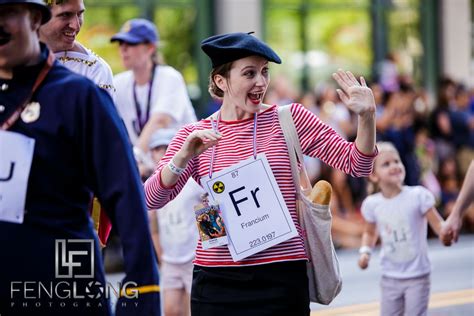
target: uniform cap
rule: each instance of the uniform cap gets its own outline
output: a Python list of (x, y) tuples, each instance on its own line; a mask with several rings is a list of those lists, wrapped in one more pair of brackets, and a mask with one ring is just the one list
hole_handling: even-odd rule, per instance
[(50, 20), (51, 16), (50, 8), (47, 6), (43, 0), (0, 0), (0, 5), (15, 4), (30, 4), (36, 7), (41, 10), (42, 14), (42, 24), (44, 24)]

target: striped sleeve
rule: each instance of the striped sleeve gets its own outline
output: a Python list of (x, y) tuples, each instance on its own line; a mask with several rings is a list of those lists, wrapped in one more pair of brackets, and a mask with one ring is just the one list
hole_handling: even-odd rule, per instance
[(174, 155), (179, 151), (187, 137), (194, 129), (193, 125), (187, 125), (181, 129), (173, 139), (167, 149), (166, 153), (160, 161), (155, 171), (146, 181), (144, 186), (147, 209), (160, 209), (177, 196), (188, 180), (192, 175), (195, 163), (194, 159), (189, 162), (184, 172), (180, 176), (177, 183), (173, 186), (169, 188), (164, 186), (161, 180), (161, 172), (168, 164)]
[(359, 151), (353, 142), (350, 142), (341, 137), (336, 131), (322, 121), (315, 115), (306, 109), (300, 104), (294, 103), (291, 108), (293, 118), (301, 145), (303, 154), (313, 157), (318, 158), (328, 165), (354, 177), (366, 177), (372, 172), (373, 162), (377, 154), (377, 150), (373, 155), (366, 155)]

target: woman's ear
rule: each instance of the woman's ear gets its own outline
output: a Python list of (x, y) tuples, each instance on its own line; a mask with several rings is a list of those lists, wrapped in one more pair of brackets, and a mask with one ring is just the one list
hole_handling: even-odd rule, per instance
[(224, 92), (228, 91), (227, 90), (227, 81), (225, 77), (221, 75), (217, 74), (218, 75), (215, 75), (213, 79), (215, 84), (218, 88)]

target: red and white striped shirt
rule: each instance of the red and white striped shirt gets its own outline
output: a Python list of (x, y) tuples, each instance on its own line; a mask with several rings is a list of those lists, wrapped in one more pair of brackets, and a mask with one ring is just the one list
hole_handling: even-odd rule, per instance
[[(227, 246), (222, 246), (204, 250), (200, 241), (197, 246), (195, 264), (203, 266), (236, 266), (262, 264), (272, 262), (307, 259), (296, 212), (296, 193), (292, 178), (289, 156), (283, 133), (279, 123), (277, 107), (275, 105), (258, 114), (256, 134), (257, 153), (265, 153), (298, 232), (299, 236), (283, 242), (237, 262), (233, 261)], [(292, 104), (291, 109), (292, 115), (304, 154), (313, 157), (317, 157), (327, 164), (355, 177), (368, 176), (371, 172), (375, 154), (370, 156), (364, 155), (356, 148), (354, 143), (345, 140), (316, 116), (299, 104)], [(171, 142), (166, 153), (154, 173), (145, 183), (146, 204), (149, 209), (157, 209), (161, 208), (178, 194), (191, 175), (199, 184), (201, 177), (207, 176), (209, 172), (212, 149), (208, 150), (190, 161), (174, 187), (166, 188), (162, 185), (160, 175), (161, 171), (181, 147), (188, 135), (195, 130), (212, 129), (211, 120), (202, 120), (182, 128)], [(242, 121), (219, 121), (219, 131), (222, 137), (216, 148), (215, 153), (213, 172), (217, 172), (248, 158), (253, 155), (253, 133), (254, 121), (252, 117)]]

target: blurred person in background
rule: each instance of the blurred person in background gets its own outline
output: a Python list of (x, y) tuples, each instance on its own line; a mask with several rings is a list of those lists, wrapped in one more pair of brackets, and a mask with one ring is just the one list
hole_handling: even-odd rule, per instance
[[(325, 85), (319, 88), (318, 109), (317, 115), (320, 119), (331, 127), (346, 140), (350, 140), (354, 139), (357, 130), (357, 126), (353, 121), (351, 114), (344, 104), (338, 100), (337, 92), (335, 87), (331, 85)], [(333, 187), (333, 194), (332, 201), (337, 200), (337, 208), (332, 209), (338, 212), (341, 216), (346, 217), (351, 219), (356, 217), (355, 207), (353, 198), (347, 175), (341, 171), (331, 168), (326, 165), (322, 165), (322, 171), (323, 177), (328, 179)]]
[(466, 87), (462, 84), (458, 84), (455, 91), (453, 103), (449, 110), (449, 116), (453, 139), (456, 151), (456, 157), (459, 168), (461, 174), (466, 174), (469, 165), (474, 158), (474, 115), (470, 110), (470, 102), (469, 93)]
[[(309, 180), (313, 186), (320, 178), (321, 174), (321, 163), (319, 159), (304, 155), (304, 159), (305, 165)], [(312, 113), (317, 114), (318, 109), (317, 106), (317, 101), (315, 93), (308, 91), (301, 96), (297, 102), (301, 104)]]
[(421, 128), (416, 134), (415, 142), (416, 146), (415, 151), (417, 160), (420, 166), (420, 184), (426, 188), (434, 195), (437, 202), (441, 202), (442, 193), (440, 184), (436, 176), (436, 172), (438, 169), (438, 160), (436, 154), (436, 144), (429, 136), (427, 128)]
[(46, 2), (51, 9), (52, 16), (49, 22), (40, 27), (40, 40), (47, 44), (58, 60), (66, 67), (74, 72), (78, 73), (85, 76), (96, 83), (100, 88), (104, 89), (114, 98), (113, 74), (109, 65), (103, 59), (76, 40), (84, 21), (85, 9), (84, 0), (51, 0)]
[[(162, 295), (164, 315), (169, 316), (184, 316), (190, 314), (190, 300), (193, 265), (198, 238), (198, 233), (195, 220), (193, 206), (201, 202), (204, 191), (193, 179), (189, 179), (185, 186), (178, 196), (162, 208), (148, 212), (151, 234), (160, 267), (160, 287)], [(152, 159), (157, 165), (164, 155), (169, 144), (177, 131), (173, 129), (159, 129), (153, 133), (149, 146)]]
[(453, 144), (453, 136), (451, 123), (449, 115), (450, 108), (454, 101), (454, 96), (456, 88), (456, 84), (451, 78), (441, 78), (439, 81), (437, 98), (435, 108), (430, 115), (429, 124), (429, 129), (431, 137), (433, 138), (436, 144), (436, 150), (438, 159), (442, 161), (451, 156), (455, 155), (455, 148)]
[(290, 80), (286, 77), (282, 75), (278, 75), (273, 79), (272, 83), (269, 88), (268, 95), (265, 96), (265, 101), (269, 104), (285, 105), (292, 103), (296, 101), (298, 97), (296, 91), (296, 90)]
[(385, 92), (394, 92), (398, 91), (400, 87), (399, 82), (399, 72), (397, 62), (397, 58), (395, 53), (389, 53), (384, 60), (380, 63), (379, 68), (379, 82)]
[[(51, 10), (52, 17), (47, 23), (40, 27), (39, 33), (41, 41), (47, 44), (57, 59), (67, 68), (74, 72), (82, 75), (93, 81), (101, 88), (105, 90), (114, 98), (113, 75), (109, 65), (100, 57), (77, 41), (76, 38), (80, 31), (84, 20), (85, 7), (83, 0), (53, 0), (46, 1)], [(111, 224), (105, 212), (101, 209), (101, 205), (95, 197), (91, 203), (91, 215), (94, 220), (96, 230), (102, 247), (105, 247), (111, 230)]]
[(449, 245), (453, 242), (457, 242), (463, 223), (463, 215), (470, 213), (471, 226), (474, 222), (473, 219), (474, 208), (473, 204), (474, 200), (474, 160), (472, 160), (465, 176), (464, 181), (459, 194), (454, 204), (453, 209), (441, 231), (442, 236), (441, 237), (445, 245)]
[(63, 67), (46, 45), (39, 42), (38, 29), (52, 17), (49, 8), (40, 0), (0, 0), (0, 142), (1, 146), (0, 171), (0, 239), (4, 241), (2, 248), (3, 256), (0, 273), (0, 315), (112, 315), (108, 295), (103, 294), (109, 290), (88, 210), (92, 194), (97, 195), (104, 204), (110, 217), (117, 227), (124, 245), (125, 277), (120, 286), (115, 284), (119, 296), (115, 315), (159, 315), (160, 306), (158, 280), (141, 184), (123, 125), (115, 109), (111, 97), (90, 80)]
[(399, 152), (406, 171), (405, 185), (415, 185), (419, 184), (420, 178), (420, 168), (415, 153), (416, 125), (415, 127), (416, 113), (414, 103), (417, 97), (417, 93), (412, 86), (403, 85), (399, 91), (391, 93), (387, 100), (382, 114), (379, 116), (377, 126), (378, 127), (377, 134), (379, 140), (392, 142)]
[(146, 179), (154, 169), (154, 165), (148, 153), (148, 147), (151, 135), (160, 128), (173, 128), (177, 129), (182, 126), (196, 121), (196, 116), (188, 95), (183, 77), (178, 71), (170, 66), (159, 64), (157, 56), (157, 48), (159, 40), (159, 33), (154, 23), (144, 19), (133, 19), (124, 23), (120, 31), (111, 38), (111, 42), (118, 42), (120, 56), (127, 71), (117, 74), (114, 78), (114, 82), (117, 92), (116, 105), (120, 115), (124, 121), (139, 165), (142, 178)]

